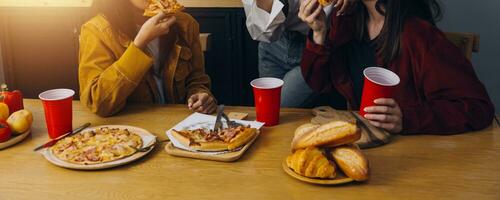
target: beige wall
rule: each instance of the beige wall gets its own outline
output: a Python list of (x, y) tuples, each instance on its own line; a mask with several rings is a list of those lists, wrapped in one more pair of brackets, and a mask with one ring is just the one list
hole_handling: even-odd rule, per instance
[(0, 84), (5, 82), (3, 66), (2, 54), (1, 43), (0, 45)]

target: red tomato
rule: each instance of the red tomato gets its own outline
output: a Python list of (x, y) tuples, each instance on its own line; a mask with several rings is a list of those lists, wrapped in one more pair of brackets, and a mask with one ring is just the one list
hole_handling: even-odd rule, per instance
[(9, 126), (6, 121), (2, 120), (1, 122), (0, 120), (0, 143), (6, 142), (7, 141), (11, 138), (12, 134), (12, 132)]
[(3, 98), (2, 102), (6, 103), (8, 105), (10, 113), (14, 113), (15, 112), (23, 109), (24, 108), (23, 103), (23, 97), (22, 93), (18, 90), (12, 91), (13, 92), (8, 91), (7, 85), (3, 84), (1, 87), (0, 98), (1, 100)]

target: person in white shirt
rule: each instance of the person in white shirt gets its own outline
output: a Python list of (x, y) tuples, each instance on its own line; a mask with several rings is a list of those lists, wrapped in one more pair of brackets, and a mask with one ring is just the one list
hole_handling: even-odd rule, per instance
[[(316, 96), (306, 83), (302, 75), (300, 65), (303, 50), (305, 46), (306, 36), (310, 29), (298, 16), (299, 9), (300, 5), (303, 0), (242, 0), (247, 19), (246, 20), (246, 25), (251, 37), (255, 40), (260, 41), (258, 49), (259, 59), (259, 73), (260, 77), (273, 77), (283, 79), (285, 83), (282, 89), (281, 104), (282, 107), (306, 107), (313, 101)], [(356, 0), (334, 0), (330, 6), (326, 6), (324, 10), (327, 15), (331, 14), (333, 9), (337, 9), (337, 14), (341, 15), (346, 12)]]

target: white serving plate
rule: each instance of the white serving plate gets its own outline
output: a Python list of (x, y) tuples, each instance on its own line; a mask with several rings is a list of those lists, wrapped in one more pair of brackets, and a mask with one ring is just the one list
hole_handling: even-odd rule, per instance
[[(139, 159), (146, 155), (154, 149), (154, 146), (145, 152), (138, 152), (130, 156), (117, 160), (109, 162), (99, 164), (85, 165), (72, 163), (61, 160), (55, 156), (49, 148), (43, 149), (41, 152), (48, 161), (57, 166), (70, 169), (83, 170), (95, 170), (106, 169), (115, 167), (127, 164)], [(104, 125), (102, 126), (92, 127), (85, 129), (81, 132), (79, 134), (104, 127), (112, 128), (127, 129), (132, 132), (138, 134), (142, 138), (143, 142), (143, 147), (149, 146), (156, 142), (156, 136), (152, 134), (148, 131), (144, 129), (136, 127), (123, 125)]]

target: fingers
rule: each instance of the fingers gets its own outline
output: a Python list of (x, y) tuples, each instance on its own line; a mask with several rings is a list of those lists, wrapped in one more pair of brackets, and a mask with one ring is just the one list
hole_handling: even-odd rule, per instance
[(388, 106), (370, 106), (372, 107), (367, 107), (363, 110), (367, 113), (371, 113), (386, 114), (392, 114), (394, 113), (394, 109)]
[(323, 8), (322, 6), (318, 6), (314, 12), (305, 20), (307, 21), (314, 22), (314, 21), (318, 16), (319, 15), (320, 15), (322, 11), (323, 13)]
[(306, 10), (310, 4), (312, 4), (313, 1), (318, 1), (316, 0), (304, 0), (301, 4), (299, 8), (299, 18), (300, 18), (304, 20), (308, 16), (310, 12), (306, 12), (308, 11)]
[(188, 100), (188, 108), (191, 109), (193, 108), (194, 103), (198, 101), (198, 95), (192, 95)]
[(189, 100), (188, 103), (188, 107), (192, 110), (196, 112), (207, 113), (212, 110), (214, 109), (213, 106), (214, 103), (215, 105), (215, 101), (213, 97), (206, 93), (199, 93), (192, 96), (197, 99), (191, 102), (193, 102), (190, 107), (189, 104)]
[(318, 7), (320, 7), (319, 2), (318, 4), (317, 0), (310, 0), (308, 5), (305, 8), (304, 13), (306, 18), (311, 16), (313, 11), (314, 12), (317, 8)]
[(213, 100), (212, 100), (210, 104), (207, 107), (207, 108), (202, 111), (202, 113), (207, 114), (211, 114), (215, 112), (217, 107), (217, 106)]
[(164, 12), (159, 12), (159, 13), (152, 17), (151, 20), (155, 20), (153, 21), (158, 22), (160, 21), (167, 16)]
[(364, 117), (369, 120), (372, 121), (376, 121), (384, 123), (392, 123), (399, 122), (399, 118), (398, 117), (394, 115), (380, 114), (366, 114)]
[(344, 0), (337, 0), (334, 5), (334, 8), (338, 8), (342, 6), (344, 4)]
[(163, 31), (167, 31), (168, 32), (170, 28), (176, 21), (176, 20), (175, 16), (170, 16), (172, 17), (168, 17), (163, 20), (165, 21), (160, 22), (158, 25)]
[(397, 103), (394, 99), (388, 98), (379, 98), (381, 99), (377, 99), (373, 102), (378, 105), (383, 105), (391, 107), (397, 107)]
[(199, 95), (198, 96), (198, 100), (193, 103), (191, 107), (191, 110), (197, 111), (201, 111), (203, 109), (199, 107), (203, 106), (204, 101), (203, 96)]
[(342, 0), (343, 3), (340, 5), (341, 6), (336, 8), (340, 8), (337, 13), (338, 16), (343, 15), (347, 9), (349, 7), (350, 3), (349, 1)]

